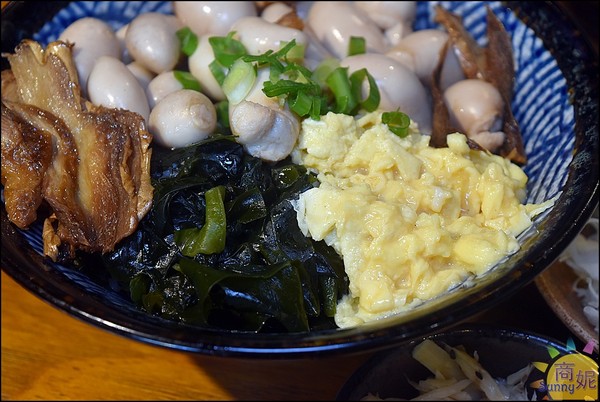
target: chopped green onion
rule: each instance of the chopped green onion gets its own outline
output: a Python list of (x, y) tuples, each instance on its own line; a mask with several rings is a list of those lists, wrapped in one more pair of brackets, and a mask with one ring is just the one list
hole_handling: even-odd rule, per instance
[(222, 126), (226, 128), (230, 128), (229, 119), (229, 103), (226, 99), (222, 101), (218, 102), (215, 105), (216, 110), (217, 114), (217, 120), (221, 125)]
[(326, 78), (326, 82), (333, 93), (335, 98), (335, 106), (334, 110), (336, 113), (351, 114), (358, 105), (357, 100), (356, 100), (352, 91), (351, 83), (348, 76), (348, 67), (338, 67)]
[(300, 91), (288, 101), (289, 106), (291, 110), (300, 116), (304, 116), (309, 114), (313, 105), (312, 98), (303, 91)]
[[(269, 79), (263, 83), (263, 93), (268, 97), (279, 97), (278, 101), (283, 106), (286, 101), (292, 111), (301, 117), (307, 116), (318, 121), (321, 115), (330, 111), (351, 115), (356, 114), (360, 108), (370, 112), (376, 110), (380, 102), (380, 93), (374, 78), (364, 68), (349, 76), (347, 67), (342, 68), (338, 59), (330, 58), (323, 61), (314, 72), (293, 60), (299, 60), (304, 51), (304, 45), (297, 45), (294, 38), (276, 51), (270, 50), (258, 55), (242, 54), (243, 45), (236, 51), (224, 51), (223, 55), (236, 55), (233, 64), (226, 66), (231, 60), (224, 59), (212, 61), (210, 68), (225, 93), (230, 104), (234, 105), (242, 101), (247, 95), (256, 81), (257, 69), (269, 67)], [(236, 42), (231, 33), (226, 37), (219, 37), (219, 41), (214, 40), (212, 45), (216, 58), (218, 47), (228, 48), (226, 42)], [(369, 91), (364, 100), (362, 94), (365, 78), (369, 83)], [(356, 38), (355, 42), (360, 43), (362, 38)]]
[(275, 82), (277, 82), (280, 78), (284, 71), (284, 66), (278, 60), (274, 60), (274, 61), (270, 66), (269, 77), (270, 81)]
[(263, 85), (263, 91), (267, 97), (271, 97), (283, 95), (288, 94), (294, 94), (300, 91), (306, 91), (310, 92), (315, 90), (315, 85), (311, 83), (304, 83), (288, 80), (286, 79), (282, 79), (276, 82), (265, 81)]
[(314, 120), (319, 120), (321, 115), (323, 111), (323, 105), (325, 104), (323, 96), (315, 96), (312, 101), (312, 105), (310, 113), (310, 117)]
[(248, 94), (254, 85), (257, 75), (255, 68), (251, 63), (246, 62), (242, 59), (238, 59), (233, 64), (223, 83), (222, 88), (230, 104), (235, 105), (241, 102)]
[(361, 37), (359, 37), (351, 36), (350, 38), (348, 50), (348, 56), (362, 54), (366, 53), (366, 42), (365, 38)]
[(184, 89), (189, 89), (199, 91), (201, 91), (201, 87), (199, 81), (190, 73), (185, 71), (175, 70), (174, 69), (173, 74), (177, 81), (182, 85)]
[(392, 112), (384, 112), (382, 115), (382, 123), (387, 125), (390, 130), (396, 135), (403, 138), (407, 136), (409, 132), (408, 127), (409, 129), (410, 123), (410, 118), (405, 113), (398, 111)]
[[(289, 62), (296, 63), (301, 63), (304, 61), (306, 46), (303, 44), (296, 44), (296, 45), (290, 48), (285, 55), (285, 59)], [(295, 38), (293, 41), (295, 42)]]
[(225, 37), (213, 36), (208, 39), (209, 43), (212, 47), (215, 58), (223, 67), (230, 68), (237, 59), (247, 54), (247, 52), (242, 42), (233, 38), (235, 32), (231, 32)]
[(211, 188), (205, 192), (206, 210), (206, 215), (204, 225), (200, 228), (193, 228), (183, 229), (175, 232), (175, 241), (180, 247), (183, 255), (190, 257), (194, 257), (198, 254), (210, 254), (219, 253), (223, 251), (225, 247), (226, 237), (226, 214), (224, 205), (225, 187), (221, 185)]
[[(380, 102), (380, 93), (376, 82), (372, 75), (368, 73), (367, 68), (358, 70), (351, 74), (350, 79), (351, 85), (355, 99), (359, 99), (360, 107), (369, 112), (376, 110)], [(369, 84), (369, 93), (366, 99), (362, 100), (362, 84), (366, 77)]]
[(307, 82), (311, 81), (312, 73), (309, 69), (302, 65), (294, 63), (290, 63), (284, 67), (283, 74), (285, 74), (291, 79), (303, 82)]
[(226, 76), (226, 70), (217, 60), (213, 60), (209, 65), (209, 69), (211, 72), (213, 76), (220, 86), (222, 86)]
[(332, 58), (327, 58), (322, 61), (315, 69), (312, 74), (312, 79), (316, 82), (322, 87), (326, 87), (326, 79), (334, 70), (340, 66), (340, 61), (336, 58), (330, 57)]
[(312, 118), (318, 120), (321, 113), (322, 97), (321, 89), (319, 85), (312, 81), (306, 82), (299, 82), (285, 79), (281, 79), (277, 82), (265, 81), (263, 84), (263, 91), (267, 97), (283, 96), (286, 97), (290, 109), (301, 117), (308, 115)]
[(188, 27), (184, 27), (175, 32), (180, 42), (180, 49), (185, 55), (190, 56), (194, 53), (198, 45), (198, 38), (196, 34)]
[(260, 55), (246, 55), (243, 57), (245, 62), (256, 62), (259, 67), (266, 65), (269, 65), (271, 69), (276, 68), (277, 70), (282, 72), (284, 70), (284, 66), (281, 62), (286, 56), (288, 52), (296, 46), (296, 42), (294, 38), (291, 41), (287, 43), (277, 51), (268, 50), (264, 53)]

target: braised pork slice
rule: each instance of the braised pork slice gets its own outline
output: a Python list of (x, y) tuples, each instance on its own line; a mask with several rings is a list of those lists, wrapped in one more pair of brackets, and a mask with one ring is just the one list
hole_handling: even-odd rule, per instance
[[(17, 89), (17, 96), (2, 97), (2, 182), (5, 187), (5, 201), (9, 219), (19, 227), (25, 228), (35, 220), (36, 210), (42, 200), (46, 202), (51, 211), (44, 224), (45, 253), (56, 260), (60, 246), (65, 245), (70, 256), (78, 249), (90, 252), (108, 252), (122, 239), (132, 233), (151, 206), (153, 191), (150, 179), (151, 135), (146, 129), (144, 119), (136, 113), (120, 109), (111, 109), (93, 105), (81, 97), (77, 75), (71, 52), (71, 45), (59, 41), (49, 44), (45, 51), (36, 41), (24, 40), (8, 58)], [(3, 87), (10, 76), (2, 73)]]

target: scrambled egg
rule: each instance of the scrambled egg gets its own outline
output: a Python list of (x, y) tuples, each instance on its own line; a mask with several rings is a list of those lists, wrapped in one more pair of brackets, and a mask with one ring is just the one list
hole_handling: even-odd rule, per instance
[(324, 240), (342, 256), (350, 282), (350, 292), (338, 304), (335, 320), (339, 327), (350, 327), (404, 311), (425, 300), (433, 298), (461, 283), (470, 276), (484, 273), (508, 255), (517, 251), (519, 247), (516, 237), (532, 224), (532, 218), (550, 206), (551, 201), (540, 204), (522, 205), (526, 192), (527, 177), (520, 167), (501, 157), (469, 148), (464, 134), (449, 134), (447, 148), (428, 147), (429, 137), (419, 134), (413, 125), (407, 138), (396, 137), (381, 120), (381, 112), (375, 112), (359, 118), (330, 112), (319, 120), (304, 119), (298, 142), (292, 154), (293, 160), (318, 173), (320, 186), (304, 192), (294, 203), (299, 225), (305, 235), (317, 240)]

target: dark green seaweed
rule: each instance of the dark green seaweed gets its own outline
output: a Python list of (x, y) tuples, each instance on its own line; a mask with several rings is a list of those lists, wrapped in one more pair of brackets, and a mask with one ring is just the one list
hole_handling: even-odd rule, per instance
[[(111, 252), (103, 256), (102, 261), (112, 277), (141, 309), (165, 318), (205, 327), (257, 332), (299, 332), (336, 327), (333, 318), (338, 299), (348, 292), (348, 281), (340, 256), (328, 246), (304, 236), (298, 226), (291, 200), (296, 199), (301, 192), (318, 185), (315, 176), (302, 166), (293, 164), (289, 159), (278, 163), (269, 163), (248, 155), (230, 135), (219, 135), (183, 149), (171, 150), (154, 147), (151, 168), (155, 190), (152, 210), (140, 223), (135, 233), (123, 241)], [(183, 256), (175, 241), (177, 233), (190, 233), (205, 226), (206, 207), (205, 192), (217, 186), (225, 187), (224, 205), (226, 213), (226, 239), (224, 251), (218, 253)]]

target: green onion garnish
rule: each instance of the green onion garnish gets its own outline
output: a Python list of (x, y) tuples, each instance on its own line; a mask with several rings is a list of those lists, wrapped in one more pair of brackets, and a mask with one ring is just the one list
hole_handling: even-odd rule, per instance
[(226, 99), (222, 101), (218, 102), (215, 105), (216, 110), (217, 114), (217, 119), (218, 121), (223, 127), (228, 128), (230, 127), (229, 118), (229, 103)]
[[(211, 43), (216, 59), (219, 48), (230, 49), (221, 53), (218, 59), (210, 65), (211, 70), (225, 93), (230, 104), (235, 105), (245, 98), (255, 82), (258, 68), (269, 68), (269, 80), (265, 81), (262, 89), (267, 97), (279, 97), (280, 105), (286, 102), (292, 111), (300, 117), (309, 116), (317, 121), (321, 115), (330, 111), (351, 115), (356, 114), (360, 107), (369, 112), (376, 110), (380, 102), (380, 94), (375, 80), (364, 68), (348, 76), (348, 68), (340, 67), (339, 60), (332, 58), (324, 60), (314, 72), (292, 60), (299, 60), (304, 51), (304, 47), (297, 45), (294, 38), (277, 51), (269, 50), (259, 55), (241, 54), (245, 51), (241, 44), (232, 51), (226, 44), (238, 42), (230, 34), (226, 37), (221, 37)], [(365, 78), (369, 85), (369, 92), (364, 100), (362, 95)], [(227, 63), (235, 58), (234, 62), (228, 68)], [(229, 59), (225, 56), (235, 55)]]
[(189, 27), (185, 27), (180, 29), (176, 32), (176, 36), (177, 36), (180, 42), (181, 50), (185, 55), (190, 56), (194, 53), (198, 45), (198, 38), (196, 34), (192, 32)]
[(174, 69), (173, 74), (177, 81), (182, 85), (184, 89), (188, 89), (195, 90), (201, 92), (201, 87), (199, 81), (190, 73), (185, 71), (175, 70)]
[(223, 82), (222, 88), (230, 104), (235, 105), (241, 102), (248, 94), (254, 85), (257, 75), (256, 70), (253, 64), (246, 62), (242, 59), (238, 59), (233, 64)]
[[(350, 79), (352, 89), (355, 99), (357, 99), (361, 107), (368, 112), (372, 112), (378, 108), (380, 101), (380, 95), (379, 90), (374, 78), (368, 72), (365, 68), (358, 70), (351, 74)], [(362, 85), (365, 78), (368, 80), (369, 86), (369, 93), (366, 99), (362, 100)]]
[(181, 249), (182, 254), (189, 257), (194, 257), (198, 254), (213, 254), (222, 252), (225, 248), (226, 236), (226, 214), (224, 204), (225, 190), (225, 186), (217, 186), (210, 189), (205, 192), (205, 200), (206, 204), (204, 225), (200, 228), (190, 228), (179, 230), (175, 232), (175, 242)]
[(264, 81), (263, 92), (269, 97), (279, 96), (282, 95), (296, 93), (300, 91), (313, 91), (315, 88), (314, 84), (308, 83), (303, 83), (289, 80), (285, 79), (282, 79), (276, 82)]
[(392, 112), (384, 112), (382, 115), (382, 123), (386, 124), (391, 131), (398, 136), (402, 138), (407, 136), (409, 132), (410, 118), (405, 113), (398, 111)]
[(233, 38), (235, 32), (231, 32), (225, 37), (212, 36), (208, 40), (212, 48), (215, 58), (223, 67), (230, 68), (237, 59), (247, 54), (247, 52), (243, 44), (239, 41)]
[(348, 50), (348, 56), (367, 53), (366, 52), (366, 42), (364, 38), (363, 37), (359, 37), (351, 36), (350, 38)]
[(220, 86), (222, 86), (226, 76), (226, 70), (217, 60), (213, 60), (209, 65), (209, 69), (217, 82), (218, 82)]
[(341, 113), (350, 115), (358, 105), (358, 103), (352, 91), (351, 83), (348, 76), (348, 67), (338, 67), (325, 79), (335, 98), (335, 106), (334, 111), (337, 113)]
[(312, 106), (313, 102), (312, 101), (312, 97), (306, 94), (306, 92), (300, 91), (296, 93), (297, 94), (288, 101), (289, 106), (291, 110), (300, 116), (308, 115), (311, 111)]
[(327, 76), (332, 73), (334, 69), (338, 68), (340, 65), (340, 61), (336, 58), (330, 57), (332, 58), (327, 58), (322, 61), (315, 69), (312, 74), (312, 79), (316, 82), (322, 87), (326, 87), (326, 80)]
[[(289, 62), (296, 63), (302, 63), (304, 60), (305, 52), (306, 48), (304, 44), (296, 44), (290, 48), (286, 53), (285, 55), (285, 59)], [(291, 40), (295, 43), (295, 39)]]

